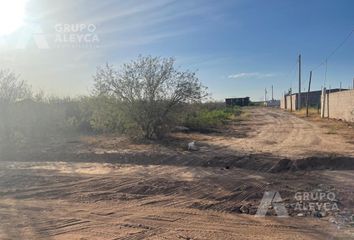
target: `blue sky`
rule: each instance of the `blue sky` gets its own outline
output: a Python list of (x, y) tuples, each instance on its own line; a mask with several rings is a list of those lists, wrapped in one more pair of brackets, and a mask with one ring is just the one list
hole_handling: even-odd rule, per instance
[[(93, 24), (96, 28), (94, 33), (100, 38), (94, 47), (67, 46), (55, 47), (51, 44), (50, 49), (41, 49), (35, 44), (28, 44), (25, 49), (16, 49), (8, 45), (0, 47), (2, 53), (0, 60), (2, 66), (14, 69), (35, 88), (39, 88), (52, 94), (63, 95), (76, 95), (88, 93), (92, 85), (92, 79), (96, 66), (108, 62), (118, 66), (136, 57), (140, 54), (167, 57), (172, 56), (176, 58), (178, 66), (182, 69), (196, 70), (201, 81), (207, 86), (214, 99), (237, 96), (249, 96), (254, 100), (263, 99), (264, 89), (274, 85), (276, 98), (291, 87), (297, 90), (297, 71), (296, 67), (297, 55), (301, 52), (303, 60), (303, 87), (307, 86), (309, 71), (325, 59), (346, 37), (354, 28), (354, 1), (348, 0), (328, 1), (312, 0), (221, 0), (217, 1), (209, 0), (105, 0), (50, 1), (44, 0), (28, 0), (25, 13), (23, 26), (5, 37), (7, 41), (16, 42), (19, 32), (32, 25), (39, 26), (50, 44), (56, 33), (54, 27), (59, 24)], [(327, 86), (338, 87), (341, 81), (344, 88), (352, 84), (354, 73), (354, 35), (327, 61)], [(324, 84), (325, 66), (321, 66), (313, 72), (313, 88), (320, 89)]]

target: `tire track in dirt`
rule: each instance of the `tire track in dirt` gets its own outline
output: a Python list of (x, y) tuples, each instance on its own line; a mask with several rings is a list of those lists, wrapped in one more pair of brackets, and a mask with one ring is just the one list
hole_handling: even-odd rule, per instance
[[(321, 155), (326, 156), (336, 154), (350, 156), (354, 157), (354, 145), (349, 142), (339, 135), (332, 135), (326, 134), (325, 130), (315, 124), (300, 118), (287, 112), (278, 109), (264, 108), (250, 108), (248, 111), (251, 116), (250, 119), (243, 122), (241, 128), (250, 128), (248, 137), (242, 138), (236, 138), (221, 136), (214, 136), (205, 142), (215, 146), (225, 146), (230, 150), (236, 152), (256, 154), (261, 154), (268, 153), (274, 156), (281, 157), (285, 157), (291, 159), (296, 159)], [(234, 130), (237, 132), (237, 125)]]
[[(291, 199), (296, 191), (306, 191), (320, 187), (335, 187), (340, 195), (352, 200), (354, 175), (352, 171), (332, 172), (288, 172), (273, 174), (266, 171), (258, 171), (236, 168), (227, 161), (240, 160), (258, 163), (257, 168), (263, 164), (269, 152), (268, 160), (275, 155), (274, 160), (288, 156), (296, 159), (300, 156), (307, 156), (319, 151), (323, 154), (332, 151), (337, 152), (344, 148), (346, 153), (352, 152), (347, 146), (335, 146), (341, 139), (335, 142), (316, 125), (279, 110), (260, 109), (251, 109), (251, 118), (240, 127), (252, 132), (239, 138), (232, 135), (205, 137), (205, 142), (210, 144), (210, 148), (191, 153), (187, 152), (188, 160), (184, 155), (180, 157), (185, 165), (161, 164), (126, 164), (76, 163), (67, 162), (59, 163), (3, 163), (0, 167), (0, 236), (4, 239), (11, 239), (13, 233), (22, 233), (16, 238), (57, 240), (76, 239), (89, 240), (116, 239), (295, 239), (330, 239), (335, 237), (328, 221), (311, 218), (297, 218), (281, 219), (273, 217), (259, 218), (244, 214), (231, 214), (239, 211), (244, 204), (251, 211), (256, 210), (265, 190), (280, 191), (283, 198)], [(243, 160), (244, 155), (260, 152), (260, 158)], [(218, 164), (202, 166), (203, 161), (208, 162), (211, 158)], [(167, 157), (170, 162), (177, 159), (172, 157)], [(342, 202), (350, 206), (353, 201)], [(234, 157), (237, 152), (241, 156)], [(20, 215), (21, 222), (17, 223)]]
[[(7, 223), (15, 222), (19, 216), (24, 216), (22, 225), (11, 226), (17, 229), (27, 228), (31, 227), (33, 234), (26, 232), (26, 239), (50, 239), (54, 240), (77, 239), (114, 239), (213, 239), (272, 239), (276, 236), (280, 239), (326, 239), (322, 233), (327, 225), (323, 222), (318, 223), (304, 218), (300, 221), (292, 220), (280, 222), (275, 218), (258, 219), (248, 215), (236, 215), (227, 213), (227, 208), (234, 206), (241, 202), (246, 204), (248, 198), (255, 194), (263, 193), (269, 182), (267, 174), (237, 169), (226, 171), (218, 169), (211, 169), (163, 166), (158, 166), (142, 168), (139, 166), (135, 167), (144, 173), (144, 179), (136, 175), (136, 171), (130, 166), (121, 166), (110, 173), (95, 175), (81, 174), (81, 181), (73, 179), (60, 186), (54, 179), (52, 183), (47, 182), (45, 188), (50, 191), (46, 195), (33, 188), (33, 194), (22, 196), (21, 191), (25, 189), (27, 194), (32, 192), (24, 186), (17, 186), (15, 181), (11, 187), (18, 190), (15, 195), (4, 195), (0, 202), (0, 225), (5, 227)], [(64, 173), (40, 170), (41, 162), (35, 170), (29, 169), (27, 174), (42, 176), (53, 176), (57, 175), (70, 177), (70, 173)], [(199, 203), (207, 208), (192, 208), (193, 203)], [(87, 201), (79, 201), (81, 195), (89, 196)], [(197, 176), (181, 181), (180, 176)], [(120, 194), (128, 194), (130, 198), (122, 199)], [(4, 209), (16, 209), (6, 214)], [(15, 176), (13, 172), (1, 177)], [(6, 192), (6, 187), (1, 186), (0, 178), (0, 188)], [(35, 177), (36, 181), (41, 181), (42, 177)], [(235, 190), (241, 185), (239, 193)]]

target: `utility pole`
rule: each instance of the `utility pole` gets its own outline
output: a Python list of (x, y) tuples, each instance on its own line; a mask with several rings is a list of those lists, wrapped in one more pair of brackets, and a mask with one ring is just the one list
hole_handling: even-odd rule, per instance
[(264, 99), (265, 105), (267, 101), (267, 89), (265, 87), (265, 92)]
[(299, 58), (298, 62), (299, 66), (299, 85), (298, 100), (298, 108), (300, 111), (301, 107), (301, 54), (299, 54)]
[(354, 89), (354, 77), (353, 80), (353, 87), (352, 85), (353, 88), (351, 89)]
[(274, 93), (273, 84), (272, 87), (272, 101), (274, 101)]
[(308, 86), (307, 98), (306, 101), (307, 99), (306, 106), (306, 115), (308, 118), (309, 114), (309, 96), (311, 87), (312, 75), (312, 71), (310, 71), (309, 85)]
[(290, 112), (294, 111), (293, 110), (293, 106), (292, 99), (293, 101), (292, 96), (292, 89), (291, 87), (289, 91), (290, 99)]
[(330, 101), (329, 97), (330, 97), (331, 90), (331, 86), (329, 84), (329, 87), (327, 97), (327, 117), (329, 120), (330, 116), (330, 106), (329, 105)]
[(326, 103), (327, 91), (325, 86), (322, 90), (322, 101), (321, 114), (321, 118), (324, 118), (325, 117)]

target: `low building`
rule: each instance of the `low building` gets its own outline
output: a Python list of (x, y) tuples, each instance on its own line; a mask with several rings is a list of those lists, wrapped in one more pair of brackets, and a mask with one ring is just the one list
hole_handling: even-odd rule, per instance
[(226, 98), (225, 100), (226, 106), (249, 106), (250, 104), (250, 97), (245, 97), (243, 98)]

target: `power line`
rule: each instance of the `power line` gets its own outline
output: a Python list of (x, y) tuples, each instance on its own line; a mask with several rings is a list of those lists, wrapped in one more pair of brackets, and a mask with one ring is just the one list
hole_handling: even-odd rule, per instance
[(328, 65), (328, 61), (326, 58), (325, 63), (325, 68), (324, 83), (324, 87), (326, 87), (327, 81), (327, 77)]
[(354, 28), (347, 36), (333, 51), (318, 65), (314, 68), (311, 70), (314, 71), (325, 64), (327, 64), (327, 61), (342, 47), (350, 38), (354, 32)]

